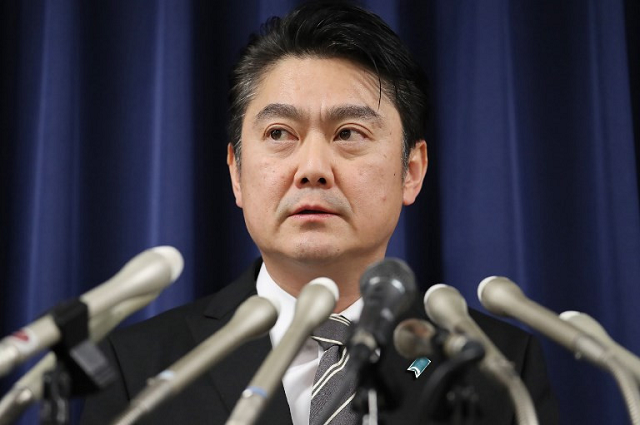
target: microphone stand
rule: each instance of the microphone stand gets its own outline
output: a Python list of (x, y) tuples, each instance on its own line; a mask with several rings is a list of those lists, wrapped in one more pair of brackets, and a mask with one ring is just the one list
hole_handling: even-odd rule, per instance
[(63, 303), (56, 307), (50, 312), (56, 324), (60, 330), (61, 338), (59, 342), (51, 348), (56, 355), (57, 361), (55, 368), (44, 375), (43, 384), (43, 402), (40, 412), (40, 420), (42, 425), (68, 425), (70, 421), (69, 399), (73, 396), (84, 396), (103, 389), (115, 379), (115, 373), (102, 353), (94, 343), (89, 340), (88, 333), (88, 309), (86, 304), (78, 299)]
[[(485, 351), (482, 345), (474, 341), (469, 341), (464, 349), (441, 364), (433, 373), (424, 389), (421, 397), (425, 402), (423, 409), (424, 417), (438, 421), (446, 420), (453, 425), (472, 425), (478, 420), (480, 413), (478, 406), (478, 396), (474, 387), (467, 383), (467, 375), (469, 370), (477, 365), (480, 360), (484, 358)], [(443, 344), (438, 344), (441, 348)]]
[[(379, 412), (396, 410), (399, 405), (401, 397), (399, 389), (392, 386), (391, 383), (384, 379), (384, 375), (379, 368), (380, 362), (366, 364), (362, 369), (357, 378), (358, 382), (354, 399), (352, 405), (354, 410), (362, 415), (363, 419), (363, 425), (378, 425), (379, 421)], [(352, 353), (351, 356), (357, 357), (359, 353)]]

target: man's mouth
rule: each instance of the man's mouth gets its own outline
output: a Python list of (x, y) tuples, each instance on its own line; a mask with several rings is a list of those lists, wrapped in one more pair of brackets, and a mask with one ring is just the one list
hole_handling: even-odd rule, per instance
[(308, 205), (310, 206), (302, 206), (293, 212), (292, 216), (310, 216), (315, 215), (319, 216), (321, 215), (325, 216), (332, 215), (336, 215), (336, 213), (327, 209), (323, 207)]
[(305, 209), (298, 212), (296, 214), (304, 215), (315, 214), (331, 214), (326, 211), (316, 210), (309, 210)]

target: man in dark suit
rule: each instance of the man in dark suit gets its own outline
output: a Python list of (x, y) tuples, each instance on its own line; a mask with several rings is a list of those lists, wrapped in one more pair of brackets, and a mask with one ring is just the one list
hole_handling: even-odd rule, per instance
[[(245, 345), (153, 415), (150, 424), (223, 423), (263, 359), (281, 337), (301, 289), (314, 278), (325, 275), (338, 283), (340, 294), (335, 311), (357, 321), (362, 307), (358, 280), (367, 266), (383, 258), (403, 206), (412, 204), (420, 192), (427, 167), (427, 150), (423, 135), (428, 110), (423, 73), (397, 37), (380, 18), (355, 6), (311, 3), (301, 6), (284, 18), (268, 21), (261, 34), (251, 40), (231, 75), (231, 121), (227, 159), (237, 206), (242, 207), (247, 227), (263, 258), (239, 279), (213, 295), (118, 332), (107, 340), (106, 351), (120, 371), (120, 381), (103, 393), (86, 401), (84, 424), (108, 423), (145, 385), (146, 379), (160, 372), (226, 323), (240, 303), (255, 292), (279, 299), (283, 307), (278, 323), (268, 336)], [(488, 317), (473, 313), (477, 321), (512, 361), (531, 392), (543, 424), (557, 422), (540, 349), (528, 334)], [(311, 383), (320, 355), (316, 342), (308, 341), (289, 369), (280, 389), (260, 419), (264, 424), (308, 423)], [(390, 424), (426, 423), (421, 414), (421, 390), (439, 364), (433, 364), (417, 379), (406, 369), (412, 361), (403, 359), (389, 346), (383, 349), (378, 372), (390, 390), (390, 408), (382, 417)], [(474, 371), (469, 378), (477, 389), (483, 424), (510, 424), (514, 415), (503, 391)], [(407, 316), (424, 317), (423, 307), (416, 303)]]

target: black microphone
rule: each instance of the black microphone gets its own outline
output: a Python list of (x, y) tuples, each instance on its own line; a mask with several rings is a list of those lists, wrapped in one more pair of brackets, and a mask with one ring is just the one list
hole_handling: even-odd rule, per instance
[(378, 350), (388, 344), (398, 317), (407, 310), (415, 296), (416, 290), (415, 277), (413, 272), (405, 262), (399, 259), (389, 258), (375, 263), (366, 269), (360, 280), (360, 290), (364, 304), (360, 319), (355, 325), (354, 331), (347, 345), (350, 356), (349, 367), (359, 369), (367, 363), (376, 363), (379, 357)]
[[(387, 258), (373, 264), (366, 269), (360, 280), (360, 291), (364, 304), (359, 321), (353, 325), (354, 329), (351, 337), (347, 343), (347, 351), (349, 358), (345, 366), (345, 381), (357, 379), (363, 369), (368, 365), (376, 364), (379, 359), (381, 349), (388, 345), (392, 336), (393, 328), (399, 316), (407, 310), (416, 293), (415, 275), (404, 261), (394, 258)], [(342, 385), (331, 397), (323, 409), (319, 423), (323, 423), (328, 420), (327, 416), (336, 410), (348, 387)]]

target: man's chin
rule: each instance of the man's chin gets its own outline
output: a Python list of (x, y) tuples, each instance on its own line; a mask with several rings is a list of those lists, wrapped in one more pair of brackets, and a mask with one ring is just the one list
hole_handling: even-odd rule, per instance
[(341, 253), (334, 250), (304, 250), (306, 251), (297, 252), (290, 256), (290, 258), (296, 261), (301, 263), (314, 264), (326, 264), (333, 263), (342, 257)]
[(282, 257), (286, 259), (295, 261), (299, 263), (310, 264), (325, 264), (332, 263), (344, 257), (345, 249), (339, 249), (333, 244), (303, 243), (305, 244), (297, 244), (289, 250), (282, 253)]

